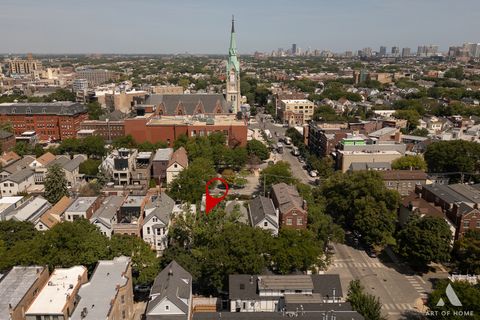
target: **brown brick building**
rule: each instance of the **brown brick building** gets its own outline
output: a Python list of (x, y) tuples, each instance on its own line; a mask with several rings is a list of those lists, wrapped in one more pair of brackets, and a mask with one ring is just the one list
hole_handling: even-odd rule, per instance
[(0, 104), (0, 121), (11, 122), (14, 133), (17, 137), (26, 131), (35, 131), (40, 141), (59, 140), (76, 137), (77, 133), (80, 129), (81, 122), (88, 119), (87, 109), (85, 105), (79, 103), (69, 102), (54, 102), (50, 103), (4, 103)]
[(391, 190), (395, 190), (399, 192), (401, 196), (406, 196), (415, 191), (416, 185), (425, 185), (427, 178), (427, 174), (420, 170), (389, 170), (385, 171), (378, 171), (382, 177), (386, 187)]
[(187, 116), (180, 118), (174, 116), (140, 117), (125, 120), (125, 135), (132, 135), (135, 140), (140, 143), (146, 141), (154, 143), (158, 141), (166, 142), (169, 146), (173, 146), (173, 142), (182, 135), (186, 135), (189, 137), (202, 136), (206, 136), (214, 132), (220, 132), (224, 133), (230, 146), (237, 146), (235, 145), (245, 146), (247, 142), (247, 125), (244, 121), (236, 120), (234, 115), (217, 115), (204, 121)]
[(4, 130), (0, 130), (0, 135), (1, 153), (6, 152), (10, 150), (15, 146), (16, 140), (14, 134), (10, 132)]
[(105, 139), (105, 141), (112, 141), (120, 137), (125, 136), (125, 126), (123, 120), (116, 121), (90, 120), (84, 120), (80, 125), (80, 130), (94, 130), (94, 135), (98, 135)]
[(286, 183), (280, 183), (272, 186), (271, 198), (275, 207), (279, 212), (280, 216), (280, 225), (283, 227), (287, 227), (297, 229), (306, 229), (308, 216), (306, 203), (299, 194), (295, 186), (284, 184)]

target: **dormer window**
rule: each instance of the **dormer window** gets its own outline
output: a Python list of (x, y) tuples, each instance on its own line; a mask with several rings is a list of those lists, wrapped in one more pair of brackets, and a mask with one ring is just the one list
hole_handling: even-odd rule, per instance
[(14, 114), (16, 113), (16, 108), (12, 108), (12, 109), (11, 113)]
[(32, 112), (30, 107), (27, 107), (26, 109), (26, 113), (29, 114), (33, 113)]
[(45, 114), (46, 114), (46, 108), (42, 108), (42, 113)]

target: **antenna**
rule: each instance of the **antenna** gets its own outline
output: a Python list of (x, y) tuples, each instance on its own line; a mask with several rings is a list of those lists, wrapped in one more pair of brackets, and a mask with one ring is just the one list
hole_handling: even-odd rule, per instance
[(234, 33), (235, 32), (234, 25), (235, 20), (234, 19), (234, 15), (232, 15), (232, 24), (231, 33)]

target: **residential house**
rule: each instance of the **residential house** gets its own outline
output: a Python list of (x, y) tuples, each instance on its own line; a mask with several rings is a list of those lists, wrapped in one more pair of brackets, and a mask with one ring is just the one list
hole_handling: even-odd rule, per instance
[(65, 220), (71, 222), (75, 220), (83, 218), (84, 219), (90, 219), (95, 211), (98, 209), (101, 203), (101, 197), (78, 197), (68, 208), (64, 214)]
[(75, 155), (74, 158), (69, 161), (62, 166), (63, 171), (64, 171), (67, 182), (67, 186), (72, 187), (76, 187), (80, 181), (80, 177), (79, 168), (81, 163), (87, 160), (87, 156), (85, 155)]
[(279, 211), (280, 225), (283, 227), (288, 227), (298, 229), (306, 229), (307, 223), (307, 207), (306, 202), (299, 194), (295, 186), (284, 184), (286, 183), (280, 183), (272, 186), (271, 196), (274, 206)]
[(36, 196), (38, 197), (33, 197), (24, 202), (20, 207), (6, 215), (5, 218), (6, 220), (27, 221), (31, 222), (34, 224), (36, 224), (42, 215), (51, 208), (51, 204), (47, 200), (40, 196)]
[(398, 191), (401, 196), (406, 196), (415, 191), (416, 185), (425, 185), (427, 181), (427, 174), (420, 170), (392, 170), (388, 171), (380, 171), (380, 173), (387, 189), (394, 190)]
[(132, 235), (141, 236), (141, 231), (143, 223), (145, 205), (148, 199), (148, 197), (144, 195), (139, 196), (135, 195), (131, 195), (126, 198), (119, 211), (117, 215), (117, 223), (113, 225), (113, 233), (120, 234), (127, 234)]
[(178, 149), (173, 153), (168, 165), (166, 172), (167, 180), (167, 184), (169, 184), (177, 177), (180, 172), (188, 167), (188, 158), (186, 150), (182, 147)]
[(156, 278), (151, 289), (146, 311), (146, 320), (169, 320), (174, 318), (176, 320), (187, 320), (191, 319), (192, 313), (192, 276), (175, 261), (173, 261), (163, 269)]
[(161, 149), (157, 149), (153, 158), (152, 163), (152, 177), (159, 183), (166, 180), (167, 174), (166, 172), (171, 158), (173, 153), (173, 148), (165, 148)]
[(225, 212), (229, 215), (236, 214), (237, 221), (244, 224), (250, 224), (249, 219), (249, 214), (246, 205), (247, 201), (235, 200), (230, 200), (226, 202), (225, 207)]
[(112, 195), (113, 196), (109, 196), (103, 200), (98, 210), (96, 210), (89, 222), (95, 225), (99, 228), (101, 233), (109, 238), (112, 236), (113, 230), (113, 226), (117, 221), (117, 216), (118, 212), (124, 201), (125, 197)]
[(64, 213), (68, 208), (72, 204), (73, 200), (67, 196), (63, 196), (56, 204), (40, 216), (38, 220), (35, 225), (35, 228), (40, 231), (45, 231), (50, 230), (54, 226), (62, 221)]
[(29, 165), (32, 170), (34, 170), (38, 167), (44, 167), (48, 164), (56, 159), (55, 155), (49, 152), (48, 152), (37, 158), (32, 162)]
[(133, 169), (131, 173), (131, 180), (129, 184), (136, 185), (142, 185), (148, 188), (151, 176), (153, 152), (138, 152), (135, 158), (134, 165)]
[(286, 303), (290, 301), (292, 303), (301, 299), (305, 302), (309, 301), (318, 304), (329, 303), (333, 308), (333, 303), (340, 303), (345, 301), (339, 275), (333, 274), (291, 275), (254, 275), (237, 274), (229, 276), (229, 290), (230, 312), (280, 312), (286, 307)]
[(12, 174), (5, 178), (0, 181), (0, 187), (2, 196), (9, 196), (16, 195), (20, 193), (25, 192), (30, 187), (34, 185), (34, 172), (29, 169), (23, 169)]
[(54, 160), (50, 161), (44, 165), (42, 165), (38, 164), (34, 166), (35, 174), (35, 184), (43, 185), (49, 168), (55, 165), (57, 165), (63, 168), (64, 165), (70, 160), (69, 156), (65, 155), (57, 155)]
[(152, 152), (140, 152), (136, 149), (129, 149), (124, 148), (112, 151), (102, 163), (101, 166), (108, 175), (112, 176), (115, 185), (141, 185), (145, 187), (149, 185), (151, 174), (153, 154)]
[(0, 278), (0, 319), (17, 320), (25, 320), (25, 311), (29, 308), (41, 289), (46, 285), (49, 277), (48, 268), (41, 266), (31, 266), (27, 267), (21, 266), (15, 266), (2, 278)]
[(0, 164), (2, 167), (6, 167), (21, 159), (21, 158), (19, 155), (12, 151), (7, 151), (9, 152), (4, 152), (0, 158)]
[(87, 282), (88, 272), (84, 266), (76, 266), (69, 268), (56, 268), (48, 280), (48, 282), (40, 291), (38, 295), (26, 312), (26, 320), (69, 319), (74, 309), (77, 302), (77, 293), (83, 283)]
[(13, 211), (20, 207), (26, 200), (27, 199), (22, 196), (6, 196), (4, 197), (0, 197), (0, 221), (2, 221), (6, 220), (6, 216)]
[(249, 201), (248, 209), (250, 221), (252, 227), (258, 227), (263, 229), (268, 230), (274, 235), (278, 235), (279, 227), (279, 212), (275, 208), (273, 203), (271, 199), (263, 196), (259, 196)]
[(455, 239), (462, 237), (467, 230), (472, 229), (476, 230), (480, 228), (480, 215), (478, 211), (480, 207), (480, 191), (478, 187), (464, 184), (454, 184), (450, 185), (434, 184), (430, 184), (430, 185), (418, 186), (416, 192), (425, 200), (441, 208), (442, 210), (455, 227)]
[(21, 171), (29, 167), (30, 163), (34, 161), (35, 157), (27, 155), (23, 157), (23, 158), (19, 160), (14, 162), (8, 166), (3, 168), (1, 172), (0, 173), (0, 179), (3, 179), (14, 173)]
[(159, 196), (154, 199), (151, 204), (147, 205), (145, 209), (145, 218), (143, 222), (142, 230), (143, 240), (149, 244), (159, 254), (167, 248), (168, 234), (168, 230), (170, 226), (171, 218), (175, 205), (175, 201), (169, 197), (166, 193), (162, 192)]
[(15, 135), (11, 132), (6, 131), (4, 130), (0, 130), (0, 142), (1, 152), (5, 152), (10, 150), (15, 147), (16, 142)]
[(77, 301), (76, 306), (71, 315), (70, 320), (96, 320), (100, 319), (105, 320), (128, 319), (132, 319), (134, 312), (131, 260), (129, 257), (121, 256), (110, 260), (100, 260), (97, 265), (91, 277), (89, 282), (82, 285), (77, 294)]

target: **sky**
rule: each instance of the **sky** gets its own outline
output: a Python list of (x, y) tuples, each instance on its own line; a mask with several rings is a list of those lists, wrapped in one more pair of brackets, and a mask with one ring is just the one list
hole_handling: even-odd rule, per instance
[(419, 44), (438, 44), (441, 50), (447, 50), (449, 45), (460, 45), (465, 42), (480, 42), (480, 0), (236, 0), (5, 0), (0, 0), (0, 53), (147, 53), (158, 54), (185, 53), (226, 54), (228, 50), (231, 15), (235, 14), (238, 51), (245, 54), (257, 51), (270, 52), (279, 48), (289, 49), (293, 43), (304, 50), (308, 48), (340, 52), (368, 47), (378, 50), (381, 45), (390, 46), (411, 47), (414, 52)]

